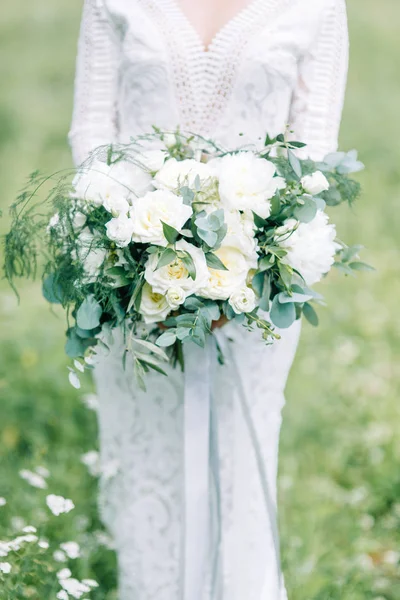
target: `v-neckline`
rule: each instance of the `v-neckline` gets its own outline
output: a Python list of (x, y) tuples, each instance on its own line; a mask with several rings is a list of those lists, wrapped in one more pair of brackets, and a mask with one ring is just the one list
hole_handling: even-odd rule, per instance
[(205, 43), (195, 25), (180, 4), (178, 0), (164, 0), (165, 4), (169, 5), (170, 10), (174, 13), (181, 23), (191, 35), (196, 44), (205, 55), (209, 55), (218, 44), (220, 40), (228, 36), (231, 30), (236, 28), (240, 23), (248, 21), (258, 10), (258, 5), (269, 0), (252, 0), (224, 23), (221, 26), (214, 34), (209, 43)]

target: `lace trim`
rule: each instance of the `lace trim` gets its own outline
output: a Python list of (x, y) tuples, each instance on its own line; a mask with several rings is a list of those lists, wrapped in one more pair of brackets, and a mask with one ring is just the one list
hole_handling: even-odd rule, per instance
[(256, 33), (266, 27), (267, 21), (274, 9), (282, 8), (282, 0), (254, 0), (231, 19), (218, 31), (207, 49), (196, 30), (175, 0), (139, 0), (163, 34), (170, 54), (173, 80), (181, 116), (181, 124), (187, 130), (205, 134), (212, 131), (219, 118), (226, 108), (232, 93), (245, 46), (253, 39)]

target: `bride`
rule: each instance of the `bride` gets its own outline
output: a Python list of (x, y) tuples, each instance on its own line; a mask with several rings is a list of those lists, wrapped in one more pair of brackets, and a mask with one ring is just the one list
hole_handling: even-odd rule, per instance
[[(146, 393), (136, 388), (131, 371), (122, 367), (123, 341), (116, 339), (110, 353), (102, 357), (94, 372), (100, 402), (99, 417), (103, 477), (101, 484), (101, 516), (113, 535), (118, 553), (120, 600), (281, 600), (287, 597), (279, 565), (279, 551), (274, 520), (279, 437), (285, 384), (298, 342), (301, 322), (297, 321), (270, 347), (239, 325), (216, 323), (215, 332), (221, 345), (229, 348), (227, 363), (212, 366), (212, 396), (215, 407), (210, 465), (210, 517), (203, 527), (199, 513), (185, 523), (185, 481), (184, 409), (185, 377), (178, 369), (170, 371), (168, 379), (156, 373), (148, 377)], [(94, 147), (116, 141), (128, 142), (131, 136), (152, 131), (153, 124), (163, 130), (181, 129), (211, 137), (228, 148), (262, 143), (266, 133), (273, 136), (289, 127), (294, 138), (306, 142), (309, 155), (317, 160), (336, 148), (346, 80), (348, 46), (345, 0), (107, 0), (85, 0), (78, 55), (74, 112), (70, 137), (75, 163), (82, 163)], [(187, 538), (186, 526), (198, 531), (198, 537)], [(200, 556), (203, 539), (209, 540), (205, 555)], [(190, 478), (195, 487), (200, 474), (192, 472)], [(271, 502), (266, 502), (266, 486)]]

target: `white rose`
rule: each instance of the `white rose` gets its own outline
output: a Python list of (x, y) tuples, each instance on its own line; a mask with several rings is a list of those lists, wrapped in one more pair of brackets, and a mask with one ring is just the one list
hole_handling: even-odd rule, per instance
[(239, 288), (244, 287), (249, 270), (256, 265), (256, 257), (250, 262), (237, 247), (221, 246), (215, 253), (228, 270), (209, 269), (210, 277), (208, 283), (200, 290), (199, 295), (215, 300), (219, 299), (226, 300)]
[(112, 219), (106, 223), (106, 234), (108, 238), (116, 243), (118, 247), (122, 248), (126, 246), (130, 243), (132, 239), (133, 229), (133, 220), (126, 215), (121, 215), (118, 217)]
[(301, 183), (306, 193), (313, 195), (316, 195), (320, 193), (329, 189), (329, 183), (327, 179), (324, 174), (320, 171), (315, 171), (313, 174), (307, 175), (301, 179)]
[(310, 286), (321, 280), (323, 275), (329, 271), (335, 260), (335, 254), (339, 246), (335, 241), (336, 235), (336, 230), (334, 225), (328, 223), (328, 216), (325, 212), (318, 210), (314, 219), (308, 223), (300, 223), (294, 219), (288, 219), (277, 231), (276, 240), (279, 245), (287, 250), (287, 254), (282, 260), (300, 273), (303, 277), (307, 285)]
[(212, 179), (214, 175), (214, 171), (206, 164), (200, 162), (193, 159), (187, 159), (182, 161), (178, 161), (173, 157), (167, 161), (154, 178), (154, 182), (157, 188), (164, 189), (176, 190), (183, 186), (194, 187), (194, 182), (197, 176), (199, 177), (202, 185)]
[(142, 290), (141, 302), (139, 311), (147, 324), (158, 322), (165, 320), (171, 310), (171, 308), (167, 301), (165, 295), (155, 292), (149, 284), (145, 283)]
[(88, 228), (84, 228), (79, 235), (77, 241), (77, 248), (76, 257), (83, 265), (86, 276), (86, 282), (90, 283), (96, 280), (100, 272), (101, 267), (107, 255), (107, 250), (99, 246), (99, 241), (97, 237), (92, 234)]
[(133, 208), (130, 213), (132, 225), (133, 240), (137, 242), (154, 244), (163, 246), (167, 246), (168, 242), (164, 235), (163, 230), (162, 221), (180, 231), (192, 214), (192, 208), (184, 203), (182, 198), (167, 190), (157, 190), (148, 193), (144, 196), (135, 200)]
[(110, 212), (117, 214), (126, 213), (134, 197), (141, 196), (152, 188), (152, 178), (150, 173), (136, 165), (126, 162), (121, 161), (109, 166), (105, 163), (95, 159), (88, 168), (82, 168), (78, 173), (74, 179), (73, 184), (75, 190), (74, 196), (96, 206), (103, 206)]
[(238, 211), (232, 211), (224, 210), (224, 219), (227, 226), (227, 232), (225, 237), (222, 242), (222, 246), (229, 246), (238, 248), (241, 252), (247, 256), (253, 256), (257, 248), (257, 241), (254, 235), (255, 232), (254, 221), (252, 213), (241, 213)]
[(166, 296), (169, 305), (172, 310), (176, 310), (185, 301), (186, 297), (185, 291), (179, 286), (175, 286), (168, 289)]
[(287, 186), (285, 180), (280, 177), (275, 177), (276, 171), (275, 165), (270, 161), (257, 157), (253, 152), (241, 152), (235, 155), (227, 155), (221, 158), (218, 165), (219, 175), (219, 192), (221, 201), (227, 209), (246, 210), (251, 210), (263, 218), (267, 218), (270, 214), (270, 200), (278, 189), (282, 189)]
[(156, 254), (150, 255), (145, 267), (145, 279), (152, 287), (154, 291), (162, 294), (166, 294), (170, 288), (179, 287), (184, 291), (186, 297), (197, 292), (201, 288), (207, 284), (209, 274), (204, 253), (201, 249), (183, 240), (179, 240), (175, 245), (175, 249), (188, 252), (192, 259), (196, 270), (196, 277), (194, 280), (190, 277), (189, 273), (181, 260), (177, 258), (170, 264), (156, 270), (158, 259)]
[(236, 291), (232, 294), (229, 299), (229, 303), (232, 308), (236, 314), (247, 313), (251, 312), (255, 309), (256, 305), (256, 297), (254, 291), (248, 287), (244, 287)]

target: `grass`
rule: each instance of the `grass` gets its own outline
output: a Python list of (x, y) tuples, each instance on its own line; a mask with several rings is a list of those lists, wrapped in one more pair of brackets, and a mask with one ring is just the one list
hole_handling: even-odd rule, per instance
[[(352, 45), (350, 75), (341, 136), (341, 148), (357, 147), (368, 169), (360, 176), (365, 193), (352, 212), (344, 207), (335, 212), (341, 237), (350, 242), (361, 241), (368, 249), (363, 257), (377, 267), (377, 272), (349, 280), (336, 273), (320, 286), (328, 301), (317, 331), (304, 324), (301, 346), (290, 377), (281, 446), (280, 483), (282, 546), (290, 600), (400, 600), (400, 572), (395, 552), (400, 545), (400, 476), (399, 472), (400, 442), (396, 433), (400, 416), (400, 321), (397, 314), (400, 291), (400, 256), (398, 247), (400, 184), (400, 121), (397, 114), (400, 101), (398, 34), (400, 6), (397, 0), (350, 0), (348, 4)], [(78, 515), (69, 520), (70, 535), (90, 536), (100, 528), (95, 506), (95, 485), (78, 458), (96, 445), (96, 421), (67, 382), (63, 343), (64, 322), (61, 313), (51, 313), (41, 297), (39, 284), (23, 284), (21, 307), (4, 281), (0, 287), (0, 388), (1, 410), (0, 441), (0, 494), (10, 501), (0, 512), (0, 538), (13, 514), (28, 519), (36, 507), (35, 493), (17, 476), (20, 469), (43, 463), (52, 471), (52, 491), (74, 498)], [(53, 4), (40, 0), (32, 4), (16, 0), (3, 8), (0, 26), (1, 79), (0, 110), (0, 156), (1, 206), (5, 214), (0, 224), (2, 234), (7, 230), (7, 209), (27, 174), (38, 167), (47, 173), (72, 164), (66, 140), (72, 105), (72, 87), (81, 2), (62, 0)], [(90, 562), (90, 573), (102, 583), (94, 599), (112, 599), (115, 585), (115, 563), (110, 551), (97, 547)]]

